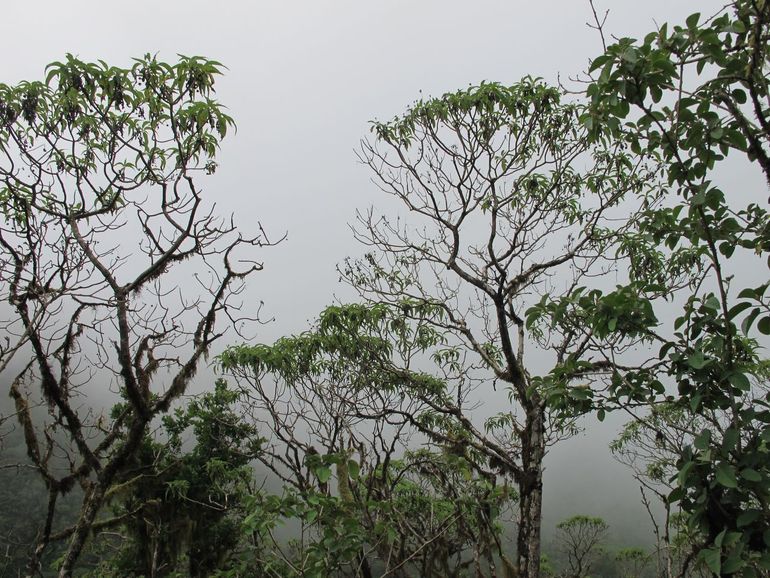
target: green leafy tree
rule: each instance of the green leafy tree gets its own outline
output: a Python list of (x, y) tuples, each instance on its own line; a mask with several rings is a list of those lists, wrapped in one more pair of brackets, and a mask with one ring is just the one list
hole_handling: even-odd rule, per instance
[(557, 524), (556, 540), (562, 554), (566, 559), (566, 566), (564, 574), (565, 578), (586, 578), (590, 576), (591, 570), (602, 551), (602, 542), (606, 535), (609, 527), (605, 521), (600, 518), (581, 515), (576, 515)]
[[(370, 250), (362, 259), (348, 262), (342, 274), (367, 300), (407, 306), (407, 317), (424, 306), (436, 310), (427, 320), (448, 336), (443, 372), (451, 393), (434, 410), (443, 422), (454, 421), (465, 437), (495, 469), (513, 478), (519, 498), (516, 568), (523, 578), (538, 577), (541, 545), (542, 463), (549, 445), (570, 434), (572, 423), (552, 402), (552, 383), (524, 358), (538, 346), (560, 364), (574, 348), (582, 352), (587, 341), (581, 333), (561, 335), (526, 324), (526, 311), (545, 298), (568, 292), (590, 276), (612, 267), (610, 247), (616, 234), (612, 220), (626, 192), (640, 187), (646, 171), (610, 140), (592, 144), (579, 119), (585, 112), (579, 105), (562, 103), (560, 91), (531, 78), (514, 85), (485, 84), (416, 103), (393, 121), (373, 123), (373, 140), (364, 142), (360, 156), (372, 170), (378, 185), (408, 212), (396, 219), (370, 211), (359, 215), (356, 237)], [(498, 384), (507, 391), (510, 404), (483, 425), (474, 420), (470, 411), (476, 401), (472, 392), (489, 391)], [(568, 392), (576, 402), (588, 400), (589, 375), (576, 368), (570, 374), (582, 380)], [(635, 208), (624, 204), (622, 215)], [(552, 280), (556, 278), (566, 279), (564, 286)]]
[[(349, 496), (339, 490), (333, 494), (312, 489), (301, 492), (287, 485), (282, 495), (262, 493), (254, 497), (245, 524), (246, 531), (252, 536), (253, 546), (243, 557), (257, 564), (259, 576), (282, 577), (365, 577), (397, 575), (403, 577), (462, 577), (471, 571), (477, 576), (487, 576), (499, 563), (510, 574), (511, 564), (499, 556), (500, 527), (497, 523), (497, 511), (507, 507), (511, 497), (507, 490), (468, 474), (468, 470), (442, 455), (423, 451), (389, 463), (388, 475), (379, 470), (369, 474), (368, 467), (347, 482), (354, 488)], [(282, 546), (278, 533), (287, 524), (300, 535)], [(341, 477), (338, 472), (332, 480), (339, 486)]]
[[(234, 122), (213, 98), (215, 80), (222, 66), (200, 57), (181, 57), (176, 64), (167, 64), (149, 56), (136, 60), (131, 68), (115, 68), (103, 62), (87, 63), (70, 56), (48, 66), (46, 80), (0, 86), (0, 263), (0, 297), (13, 308), (2, 324), (8, 338), (0, 348), (0, 369), (8, 383), (27, 448), (27, 457), (44, 481), (48, 495), (47, 511), (28, 569), (37, 573), (41, 557), (53, 536), (68, 540), (59, 575), (70, 577), (111, 487), (140, 450), (149, 423), (184, 392), (202, 359), (225, 330), (216, 317), (236, 315), (232, 301), (245, 277), (260, 266), (233, 267), (238, 249), (264, 244), (236, 233), (232, 224), (215, 216), (200, 189), (201, 175), (215, 171), (214, 154)], [(101, 381), (124, 397), (123, 411), (111, 417), (84, 405), (84, 389)], [(54, 528), (58, 499), (77, 484), (84, 494), (77, 524), (67, 530)], [(193, 267), (201, 291), (176, 298), (178, 278), (170, 280), (169, 272), (185, 273), (184, 267)], [(40, 399), (50, 408), (47, 414), (30, 409)]]
[[(433, 434), (438, 426), (426, 427), (425, 420), (435, 420), (432, 407), (442, 407), (447, 393), (444, 381), (408, 368), (415, 355), (441, 343), (441, 336), (432, 325), (405, 317), (402, 309), (381, 305), (339, 305), (327, 308), (312, 331), (281, 339), (272, 345), (244, 345), (231, 348), (219, 357), (224, 369), (236, 377), (248, 399), (245, 405), (266, 439), (258, 459), (286, 483), (281, 496), (262, 493), (256, 496), (245, 526), (254, 537), (254, 553), (265, 576), (416, 576), (425, 577), (462, 576), (471, 568), (480, 576), (500, 563), (512, 567), (502, 551), (500, 518), (516, 496), (502, 477), (487, 468), (482, 455), (464, 441), (462, 429), (445, 430), (428, 448), (410, 449), (410, 442), (418, 432)], [(276, 529), (290, 521), (299, 526), (299, 536), (287, 549), (277, 547)]]
[[(580, 294), (547, 307), (549, 320), (568, 331), (587, 326), (595, 347), (615, 369), (611, 389), (597, 406), (632, 408), (637, 404), (670, 402), (691, 416), (721, 415), (719, 422), (703, 423), (676, 455), (675, 487), (667, 498), (684, 512), (691, 535), (701, 537), (692, 554), (718, 576), (755, 576), (770, 569), (770, 499), (769, 409), (767, 394), (754, 389), (751, 376), (757, 368), (759, 347), (770, 333), (770, 310), (766, 266), (770, 241), (765, 190), (752, 191), (734, 181), (720, 186), (718, 167), (729, 156), (737, 158), (745, 175), (755, 175), (760, 182), (770, 182), (768, 76), (770, 4), (763, 1), (734, 0), (713, 16), (690, 15), (682, 26), (664, 25), (641, 40), (621, 38), (591, 63), (590, 107), (580, 118), (597, 139), (609, 135), (624, 140), (633, 153), (660, 163), (663, 180), (660, 187), (650, 187), (645, 197), (649, 209), (637, 218), (620, 255), (629, 260), (629, 279), (612, 292)], [(656, 355), (641, 365), (621, 353), (631, 340), (645, 341)]]
[[(180, 574), (194, 577), (212, 575), (215, 571), (226, 570), (241, 541), (244, 500), (251, 490), (253, 473), (250, 462), (258, 454), (260, 439), (255, 429), (241, 420), (234, 407), (239, 395), (228, 388), (224, 380), (218, 380), (213, 392), (203, 394), (163, 419), (165, 442), (156, 441), (148, 434), (130, 465), (111, 488), (109, 498), (115, 518), (97, 521), (102, 528), (108, 523), (121, 529), (124, 540), (117, 555), (106, 559), (95, 575), (160, 577)], [(186, 450), (188, 434), (195, 445)]]
[(625, 548), (616, 552), (615, 556), (620, 578), (642, 578), (645, 574), (646, 567), (649, 565), (650, 557), (649, 553), (643, 549), (639, 548)]
[[(679, 456), (687, 445), (691, 443), (694, 435), (707, 422), (718, 423), (709, 419), (693, 421), (689, 413), (677, 405), (664, 403), (653, 407), (642, 419), (633, 420), (626, 425), (620, 435), (609, 445), (614, 458), (631, 469), (635, 479), (639, 484), (643, 502), (653, 526), (656, 542), (657, 576), (672, 578), (680, 573), (677, 559), (681, 549), (675, 546), (678, 536), (676, 529), (678, 516), (668, 497), (675, 487), (676, 465)], [(663, 507), (663, 516), (659, 515), (657, 506)]]
[[(622, 433), (610, 446), (615, 458), (632, 469), (635, 478), (640, 484), (643, 501), (654, 527), (658, 549), (658, 575), (671, 577), (686, 573), (693, 550), (703, 543), (704, 538), (698, 526), (687, 528), (683, 523), (683, 517), (676, 504), (671, 503), (668, 496), (676, 489), (678, 482), (678, 464), (682, 454), (690, 447), (703, 448), (706, 442), (721, 446), (731, 441), (724, 439), (732, 427), (728, 412), (720, 410), (702, 410), (697, 416), (681, 404), (670, 402), (655, 405), (649, 412), (626, 425)], [(752, 391), (745, 393), (741, 402), (748, 406), (761, 404), (767, 395), (767, 385), (759, 378), (752, 376)], [(650, 496), (662, 507), (664, 514), (660, 519)]]

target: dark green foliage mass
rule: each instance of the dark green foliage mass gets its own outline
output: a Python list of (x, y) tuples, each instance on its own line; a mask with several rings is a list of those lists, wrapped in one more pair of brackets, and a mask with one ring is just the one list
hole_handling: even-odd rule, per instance
[(241, 542), (241, 527), (245, 497), (252, 487), (253, 471), (250, 463), (258, 450), (260, 440), (255, 429), (242, 421), (233, 409), (238, 396), (220, 379), (212, 391), (190, 401), (186, 407), (163, 419), (163, 429), (159, 434), (169, 439), (162, 442), (147, 436), (135, 458), (112, 488), (108, 497), (115, 520), (114, 526), (122, 529), (124, 537), (117, 555), (105, 562), (93, 575), (136, 576), (159, 576), (184, 575), (197, 577), (210, 576), (216, 571), (227, 569), (232, 562), (231, 557)]
[[(757, 175), (770, 184), (770, 145), (767, 65), (770, 58), (770, 4), (737, 0), (709, 20), (695, 13), (681, 26), (663, 27), (640, 42), (622, 38), (591, 66), (600, 75), (588, 91), (593, 111), (584, 119), (599, 131), (609, 130), (621, 135), (638, 154), (650, 154), (662, 162), (673, 204), (653, 206), (640, 222), (639, 233), (653, 249), (677, 264), (683, 255), (695, 263), (682, 291), (685, 299), (683, 313), (668, 325), (672, 332), (660, 343), (660, 370), (639, 374), (640, 383), (652, 383), (660, 373), (675, 379), (679, 403), (695, 415), (718, 410), (724, 419), (703, 425), (679, 456), (676, 488), (670, 497), (689, 515), (688, 524), (704, 536), (699, 555), (716, 574), (750, 576), (770, 567), (770, 514), (766, 507), (770, 496), (770, 427), (770, 406), (766, 388), (755, 389), (760, 351), (758, 340), (770, 333), (767, 273), (749, 284), (739, 270), (760, 257), (770, 266), (770, 230), (765, 192), (740, 191), (740, 185), (725, 190), (714, 181), (713, 170), (728, 155), (743, 155)], [(681, 273), (666, 265), (658, 270), (672, 287)], [(619, 395), (635, 395), (621, 375), (616, 390)], [(648, 286), (639, 292), (638, 301), (649, 302), (656, 292)]]

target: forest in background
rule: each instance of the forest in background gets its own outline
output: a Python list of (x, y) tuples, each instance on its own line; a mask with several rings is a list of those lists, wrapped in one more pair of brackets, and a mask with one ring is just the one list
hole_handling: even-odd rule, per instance
[[(68, 57), (47, 67), (45, 80), (0, 86), (0, 291), (6, 305), (0, 369), (15, 407), (2, 418), (2, 509), (26, 514), (3, 519), (4, 570), (8, 575), (179, 576), (501, 576), (766, 576), (770, 570), (768, 366), (764, 351), (770, 329), (767, 272), (770, 244), (766, 202), (756, 191), (733, 190), (715, 176), (729, 155), (770, 182), (767, 61), (770, 8), (762, 1), (735, 0), (715, 15), (693, 14), (682, 23), (661, 26), (641, 40), (605, 37), (604, 18), (594, 10), (595, 29), (605, 47), (568, 91), (529, 76), (510, 86), (489, 82), (416, 102), (390, 122), (374, 122), (357, 155), (383, 193), (383, 204), (359, 212), (351, 228), (364, 253), (339, 265), (339, 275), (361, 299), (332, 305), (304, 332), (266, 345), (252, 342), (245, 329), (260, 319), (238, 296), (262, 272), (259, 253), (282, 241), (219, 213), (204, 189), (205, 178), (217, 170), (216, 152), (235, 124), (213, 93), (222, 64), (200, 57), (181, 57), (171, 64), (149, 55), (124, 68)], [(589, 512), (558, 523), (550, 540), (542, 538), (543, 462), (548, 450), (613, 411), (631, 420), (609, 451), (632, 471), (650, 516), (651, 545), (604, 551), (611, 529)], [(222, 376), (204, 395), (184, 397), (200, 366), (212, 362)], [(89, 406), (86, 391), (100, 382), (120, 400), (110, 409)], [(263, 484), (265, 471), (280, 485)], [(503, 396), (490, 407), (491, 390)]]

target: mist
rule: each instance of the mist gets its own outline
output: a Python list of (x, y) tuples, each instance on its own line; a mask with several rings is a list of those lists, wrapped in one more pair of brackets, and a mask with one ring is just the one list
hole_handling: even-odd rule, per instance
[[(246, 331), (251, 342), (267, 343), (306, 330), (319, 311), (331, 303), (354, 301), (358, 295), (341, 281), (337, 267), (348, 257), (359, 257), (365, 249), (355, 242), (350, 227), (357, 213), (375, 205), (385, 211), (399, 209), (383, 197), (356, 156), (361, 139), (369, 135), (371, 120), (386, 120), (402, 113), (413, 101), (488, 81), (510, 84), (529, 74), (576, 91), (582, 89), (578, 78), (603, 47), (587, 1), (559, 0), (546, 6), (533, 3), (484, 0), (471, 4), (457, 0), (291, 1), (268, 3), (226, 3), (216, 8), (199, 0), (140, 1), (127, 5), (79, 0), (67, 3), (45, 1), (34, 4), (12, 3), (4, 7), (4, 20), (11, 24), (0, 39), (0, 48), (6, 56), (2, 83), (42, 78), (46, 64), (71, 53), (84, 60), (101, 60), (128, 67), (132, 58), (151, 53), (171, 60), (178, 54), (207, 56), (228, 67), (216, 84), (217, 96), (237, 123), (237, 133), (227, 138), (218, 154), (219, 170), (205, 181), (205, 194), (220, 215), (234, 214), (235, 224), (246, 234), (264, 233), (278, 244), (248, 256), (265, 265), (240, 296), (245, 314), (261, 318)], [(557, 522), (578, 513), (600, 516), (611, 525), (613, 546), (647, 545), (653, 541), (652, 526), (630, 471), (613, 459), (607, 444), (617, 436), (629, 416), (615, 412), (602, 422), (589, 416), (579, 422), (583, 432), (551, 448), (545, 460), (543, 524), (547, 542)], [(640, 37), (664, 20), (679, 22), (697, 6), (656, 0), (642, 3), (606, 3), (610, 11), (606, 26), (616, 36)], [(117, 399), (107, 376), (99, 376), (83, 387), (84, 401), (97, 412), (109, 409)], [(220, 373), (213, 364), (200, 368), (187, 394), (209, 391)], [(727, 162), (718, 178), (743, 182), (747, 191), (755, 188), (739, 162)], [(210, 361), (226, 347), (244, 340), (232, 331), (218, 343)], [(712, 0), (696, 3), (704, 13), (717, 11), (722, 4)], [(4, 386), (21, 367), (15, 362), (0, 378)], [(0, 398), (0, 416), (14, 412), (6, 397)], [(492, 391), (482, 400), (493, 405), (506, 396)], [(178, 274), (177, 285), (188, 283), (191, 275)], [(739, 267), (753, 270), (753, 263), (739, 263)], [(129, 235), (120, 242), (130, 246)]]

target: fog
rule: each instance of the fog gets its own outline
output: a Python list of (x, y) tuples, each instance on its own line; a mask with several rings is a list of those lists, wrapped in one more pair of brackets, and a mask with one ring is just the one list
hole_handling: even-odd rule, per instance
[[(259, 221), (271, 238), (287, 240), (253, 257), (265, 263), (264, 271), (252, 277), (244, 297), (247, 309), (266, 303), (261, 316), (274, 321), (258, 327), (255, 339), (267, 343), (281, 336), (302, 331), (325, 305), (353, 298), (352, 290), (339, 283), (335, 266), (346, 257), (361, 254), (349, 228), (357, 210), (376, 204), (393, 211), (353, 153), (374, 119), (388, 119), (401, 112), (415, 99), (443, 93), (485, 80), (511, 84), (527, 74), (579, 89), (574, 79), (602, 49), (600, 35), (585, 24), (593, 19), (588, 1), (558, 0), (546, 3), (481, 0), (472, 3), (453, 0), (290, 0), (252, 3), (167, 0), (124, 3), (49, 0), (32, 3), (13, 2), (3, 5), (4, 34), (0, 36), (0, 49), (5, 56), (0, 83), (43, 78), (45, 65), (69, 52), (85, 60), (102, 59), (113, 65), (129, 66), (132, 57), (155, 52), (163, 60), (173, 60), (177, 54), (201, 55), (221, 61), (228, 69), (217, 85), (217, 96), (237, 122), (238, 132), (226, 139), (218, 155), (219, 171), (202, 182), (207, 196), (215, 201), (221, 214), (235, 213), (236, 222), (246, 233), (255, 232)], [(612, 415), (602, 424), (591, 418), (584, 421), (585, 432), (552, 449), (546, 463), (544, 525), (547, 531), (560, 519), (580, 512), (604, 517), (616, 533), (638, 543), (653, 537), (629, 471), (613, 461), (606, 446), (622, 426), (623, 416)], [(653, 0), (645, 2), (596, 2), (600, 10), (611, 8), (606, 27), (607, 34), (640, 37), (665, 21), (679, 22), (693, 10), (715, 11), (722, 5), (717, 1), (676, 2)], [(211, 384), (210, 373), (200, 372), (195, 385), (199, 389)], [(94, 394), (94, 405), (108, 402)]]

